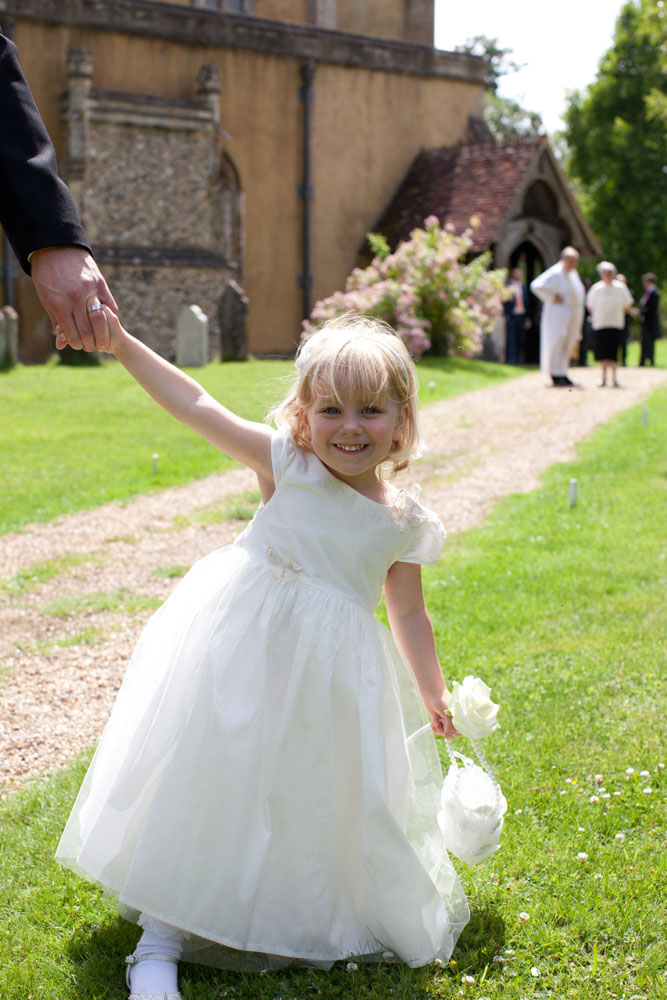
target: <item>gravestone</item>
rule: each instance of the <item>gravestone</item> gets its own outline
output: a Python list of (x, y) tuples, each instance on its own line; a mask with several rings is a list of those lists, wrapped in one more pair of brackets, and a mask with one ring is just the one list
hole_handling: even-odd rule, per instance
[(248, 306), (248, 299), (240, 286), (231, 278), (226, 284), (218, 304), (218, 315), (221, 334), (221, 361), (238, 360), (248, 360), (247, 345), (246, 325)]
[(19, 317), (17, 312), (12, 306), (5, 306), (2, 310), (5, 323), (6, 349), (7, 363), (12, 366), (17, 364), (18, 360), (19, 328)]
[(198, 367), (206, 365), (208, 361), (208, 335), (209, 323), (208, 318), (199, 306), (191, 305), (183, 308), (178, 316), (176, 335), (176, 364), (180, 367)]
[(9, 355), (7, 329), (7, 322), (3, 310), (0, 310), (0, 370), (9, 367)]

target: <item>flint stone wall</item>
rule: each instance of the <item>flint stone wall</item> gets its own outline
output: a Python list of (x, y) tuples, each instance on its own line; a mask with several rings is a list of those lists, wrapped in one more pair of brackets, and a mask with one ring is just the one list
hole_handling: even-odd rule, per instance
[(112, 264), (104, 264), (104, 274), (119, 304), (121, 322), (134, 335), (170, 361), (176, 361), (176, 323), (183, 306), (196, 301), (209, 318), (209, 360), (216, 358), (220, 350), (220, 334), (216, 314), (221, 291), (220, 281), (216, 272), (211, 269), (181, 266), (144, 266), (125, 263), (120, 266)]
[(62, 115), (67, 133), (68, 154), (68, 181), (95, 254), (119, 306), (122, 320), (129, 330), (166, 358), (176, 358), (176, 321), (183, 307), (195, 301), (211, 319), (208, 338), (210, 360), (219, 354), (220, 334), (216, 306), (228, 278), (240, 276), (242, 239), (241, 194), (235, 167), (221, 149), (219, 123), (219, 81), (215, 67), (202, 67), (194, 86), (196, 97), (190, 100), (94, 90), (92, 56), (86, 48), (73, 48), (68, 55), (69, 90), (63, 98)]
[(207, 135), (180, 129), (134, 128), (120, 124), (92, 121), (90, 132), (90, 168), (85, 185), (85, 211), (89, 238), (102, 245), (111, 242), (119, 246), (150, 247), (157, 245), (214, 250), (220, 249), (214, 237), (213, 224), (214, 205), (208, 174), (209, 143)]

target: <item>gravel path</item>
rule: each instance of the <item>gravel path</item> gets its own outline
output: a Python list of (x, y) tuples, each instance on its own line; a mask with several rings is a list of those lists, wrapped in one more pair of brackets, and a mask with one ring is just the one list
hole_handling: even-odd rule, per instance
[[(26, 778), (61, 766), (99, 738), (136, 639), (153, 608), (164, 600), (181, 572), (203, 554), (231, 541), (244, 524), (223, 511), (225, 501), (256, 488), (253, 475), (245, 470), (236, 470), (124, 504), (112, 503), (0, 538), (0, 751), (0, 783), (6, 791)], [(408, 470), (405, 483), (421, 482), (425, 504), (438, 511), (450, 534), (478, 524), (505, 494), (535, 490), (546, 467), (574, 456), (576, 444), (619, 411), (636, 404), (667, 381), (667, 370), (622, 369), (623, 389), (596, 389), (597, 371), (584, 368), (577, 373), (583, 387), (572, 390), (547, 388), (538, 372), (429, 406), (422, 415), (426, 454)]]

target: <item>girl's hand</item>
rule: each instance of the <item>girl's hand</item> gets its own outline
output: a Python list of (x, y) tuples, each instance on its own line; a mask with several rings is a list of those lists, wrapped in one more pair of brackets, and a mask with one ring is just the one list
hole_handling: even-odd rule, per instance
[(436, 735), (440, 735), (446, 738), (453, 738), (461, 735), (455, 728), (451, 717), (448, 713), (449, 692), (445, 691), (443, 694), (436, 697), (422, 696), (426, 710), (431, 718), (431, 728)]

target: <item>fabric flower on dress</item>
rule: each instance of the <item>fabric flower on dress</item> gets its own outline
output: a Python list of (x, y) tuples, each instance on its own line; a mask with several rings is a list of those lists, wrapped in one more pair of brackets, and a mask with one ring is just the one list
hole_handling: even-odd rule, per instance
[(294, 563), (280, 556), (272, 546), (268, 546), (266, 551), (268, 564), (273, 576), (277, 579), (281, 579), (286, 582), (290, 582), (296, 579), (297, 574), (302, 572), (302, 568)]
[(420, 486), (414, 485), (409, 492), (402, 489), (397, 495), (390, 509), (390, 514), (400, 532), (404, 532), (426, 520), (427, 516), (418, 503), (418, 498), (420, 494)]

